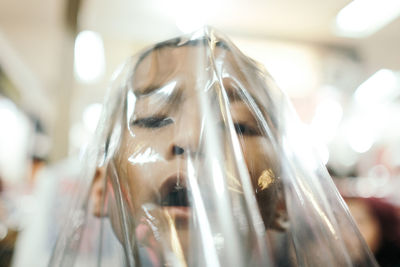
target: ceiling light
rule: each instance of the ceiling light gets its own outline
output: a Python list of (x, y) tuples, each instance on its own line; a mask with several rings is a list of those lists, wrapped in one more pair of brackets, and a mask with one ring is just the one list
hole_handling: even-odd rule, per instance
[(75, 41), (74, 56), (74, 66), (75, 74), (78, 80), (88, 83), (97, 81), (104, 73), (105, 67), (105, 62), (104, 49), (103, 42), (101, 37), (98, 33), (91, 31), (83, 31), (78, 34)]
[(369, 78), (359, 86), (354, 94), (354, 98), (357, 104), (360, 105), (370, 106), (372, 104), (377, 104), (392, 100), (399, 94), (398, 90), (400, 86), (396, 73), (390, 70), (386, 69), (381, 69), (375, 73)]
[(366, 37), (376, 32), (392, 21), (400, 15), (400, 0), (354, 0), (341, 10), (336, 17), (336, 30), (338, 35), (349, 37)]

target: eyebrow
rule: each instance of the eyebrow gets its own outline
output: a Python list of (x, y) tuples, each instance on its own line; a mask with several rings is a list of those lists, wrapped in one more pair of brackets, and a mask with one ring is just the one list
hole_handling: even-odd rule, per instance
[[(263, 114), (265, 119), (271, 123), (275, 128), (278, 127), (278, 123), (274, 117), (269, 114), (273, 111), (271, 110), (267, 111), (259, 101), (257, 97), (255, 97), (252, 93), (247, 90), (244, 89), (238, 85), (237, 84), (238, 88), (235, 88), (235, 87), (231, 85), (226, 85), (228, 86), (224, 86), (225, 90), (227, 93), (228, 99), (230, 103), (236, 102), (240, 102), (248, 106), (251, 105), (251, 101), (253, 101), (256, 106), (260, 109)], [(248, 95), (246, 97), (246, 94), (242, 92), (242, 90), (247, 91)], [(251, 107), (250, 110), (252, 109)]]
[(183, 91), (178, 84), (170, 88), (170, 92), (162, 92), (162, 90), (165, 90), (166, 85), (150, 85), (143, 88), (141, 88), (139, 92), (134, 89), (134, 94), (137, 96), (138, 100), (146, 98), (153, 98), (158, 97), (157, 100), (161, 109), (165, 109), (165, 112), (168, 112), (182, 102), (183, 95)]
[(134, 88), (132, 89), (135, 95), (139, 98), (143, 96), (149, 96), (153, 94), (162, 93), (168, 95), (174, 94), (178, 93), (175, 91), (181, 90), (181, 85), (177, 81), (171, 80), (173, 81), (168, 81), (160, 83), (161, 82), (155, 82), (143, 87)]
[(231, 102), (238, 102), (236, 101), (245, 102), (243, 101), (244, 97), (243, 94), (237, 89), (231, 86), (224, 86), (226, 92), (229, 100)]
[(163, 85), (159, 85), (153, 84), (155, 85), (150, 85), (145, 87), (133, 88), (133, 91), (135, 95), (139, 98), (141, 97), (148, 96), (152, 95), (154, 93), (158, 93), (156, 92), (162, 89)]
[[(165, 85), (150, 85), (143, 88), (139, 88), (133, 91), (138, 98), (139, 99), (145, 97), (157, 96), (158, 94), (162, 95), (161, 90), (164, 90)], [(240, 89), (235, 88), (234, 86), (229, 85), (227, 86), (222, 86), (227, 94), (229, 102), (244, 102), (245, 96), (241, 93)], [(173, 88), (171, 88), (171, 93), (164, 93), (166, 95), (162, 102), (170, 102), (175, 104), (182, 101), (183, 91), (184, 89), (176, 86)]]

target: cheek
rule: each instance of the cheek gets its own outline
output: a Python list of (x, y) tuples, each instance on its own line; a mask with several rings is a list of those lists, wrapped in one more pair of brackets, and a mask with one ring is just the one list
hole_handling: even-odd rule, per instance
[(276, 158), (271, 154), (272, 150), (270, 144), (265, 139), (256, 137), (248, 138), (244, 137), (241, 141), (244, 157), (251, 176), (253, 185), (256, 189), (260, 187), (263, 187), (258, 189), (265, 189), (269, 183), (274, 182), (274, 180), (278, 175), (278, 170), (279, 165)]
[(127, 169), (127, 175), (123, 178), (124, 184), (128, 189), (127, 199), (129, 200), (133, 209), (135, 216), (141, 216), (143, 213), (143, 209), (145, 204), (152, 203), (152, 204), (156, 203), (159, 198), (159, 193), (160, 187), (165, 179), (168, 176), (175, 171), (176, 173), (176, 169), (170, 166), (164, 162), (156, 162), (144, 164), (135, 164), (133, 165), (128, 162)]
[(272, 223), (275, 213), (275, 207), (276, 207), (278, 198), (277, 193), (277, 182), (276, 180), (279, 174), (279, 165), (277, 159), (274, 155), (273, 157), (271, 145), (265, 139), (254, 137), (252, 138), (243, 138), (242, 143), (242, 147), (246, 163), (248, 167), (251, 177), (261, 215), (266, 226), (269, 227)]
[(159, 175), (160, 169), (162, 169), (161, 163), (165, 161), (165, 156), (166, 146), (160, 137), (156, 138), (157, 133), (155, 131), (145, 130), (139, 128), (136, 132), (134, 137), (132, 137), (128, 134), (126, 134), (122, 142), (125, 146), (121, 146), (116, 164), (118, 169), (119, 178), (121, 182), (121, 186), (125, 187), (127, 193), (126, 197), (135, 210), (136, 213), (144, 203), (151, 200), (157, 184), (157, 178)]
[(136, 212), (140, 207), (144, 203), (149, 200), (151, 193), (152, 183), (151, 179), (146, 179), (146, 169), (148, 169), (144, 167), (134, 166), (127, 164), (127, 176), (123, 178), (129, 190), (128, 198)]

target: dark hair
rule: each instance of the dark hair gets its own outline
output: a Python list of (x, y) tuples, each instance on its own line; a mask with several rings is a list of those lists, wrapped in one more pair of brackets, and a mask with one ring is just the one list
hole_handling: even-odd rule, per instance
[(378, 249), (375, 254), (375, 256), (378, 262), (382, 267), (389, 266), (398, 266), (400, 263), (400, 216), (399, 211), (396, 207), (384, 200), (376, 198), (368, 198), (364, 200), (371, 212), (375, 217), (378, 221), (381, 232), (381, 243)]

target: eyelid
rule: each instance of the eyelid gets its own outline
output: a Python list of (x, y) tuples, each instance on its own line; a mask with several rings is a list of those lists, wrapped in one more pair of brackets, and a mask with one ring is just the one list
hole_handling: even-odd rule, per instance
[[(237, 133), (238, 135), (245, 136), (260, 136), (261, 134), (259, 127), (250, 125), (248, 123), (239, 121), (235, 121), (237, 122), (233, 122), (234, 129)], [(225, 123), (221, 122), (220, 124), (222, 129), (227, 130), (227, 128), (229, 128)], [(246, 131), (240, 131), (239, 127), (243, 127), (245, 128), (244, 130)]]
[[(256, 127), (251, 126), (247, 123), (243, 122), (234, 122), (235, 131), (239, 134), (247, 136), (257, 136), (261, 135), (261, 134), (258, 128)], [(240, 127), (245, 127), (245, 129), (243, 130), (238, 128)], [(240, 129), (240, 133), (239, 131)]]
[(155, 116), (151, 116), (142, 118), (138, 118), (134, 120), (131, 124), (131, 125), (145, 128), (159, 128), (167, 126), (170, 124), (174, 123), (174, 120), (170, 117), (162, 115), (157, 115)]

